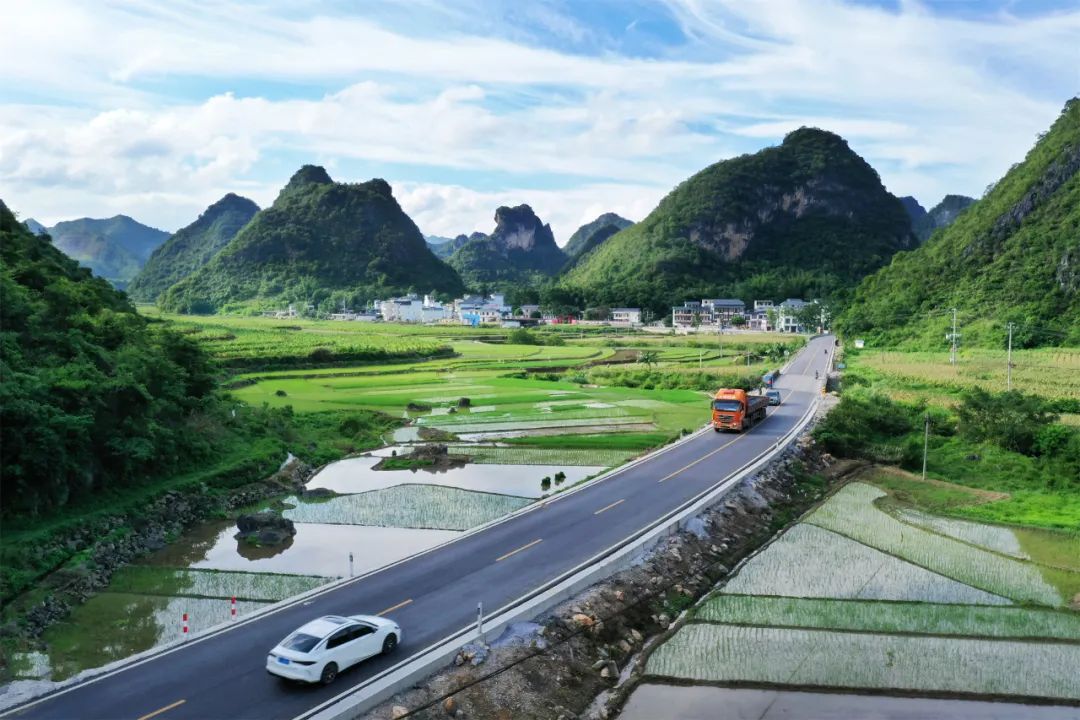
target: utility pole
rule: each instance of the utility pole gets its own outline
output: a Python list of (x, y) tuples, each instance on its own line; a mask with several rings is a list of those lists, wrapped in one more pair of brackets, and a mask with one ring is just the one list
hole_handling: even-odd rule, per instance
[(1007, 364), (1007, 391), (1011, 389), (1011, 372), (1012, 364), (1011, 360), (1012, 344), (1012, 338), (1014, 326), (1014, 323), (1010, 322), (1007, 324), (1008, 330), (1008, 341)]
[(957, 310), (954, 306), (952, 309), (952, 332), (950, 336), (951, 345), (950, 348), (950, 363), (954, 365), (956, 364), (957, 341)]
[(927, 467), (928, 441), (930, 422), (929, 412), (927, 411), (925, 415), (924, 442), (924, 448), (922, 468), (922, 480), (926, 481)]

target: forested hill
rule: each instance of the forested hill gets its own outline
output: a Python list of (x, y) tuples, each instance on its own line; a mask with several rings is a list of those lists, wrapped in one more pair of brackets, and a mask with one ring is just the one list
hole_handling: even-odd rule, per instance
[(829, 297), (885, 264), (896, 251), (915, 246), (909, 217), (898, 199), (886, 191), (874, 169), (848, 147), (841, 137), (818, 129), (802, 128), (787, 135), (781, 145), (711, 165), (677, 186), (645, 220), (614, 235), (574, 266), (562, 280), (562, 287), (588, 305), (623, 305), (647, 307), (665, 313), (688, 298), (737, 297), (746, 300), (783, 297)]
[(304, 166), (289, 181), (271, 207), (261, 211), (206, 265), (172, 287), (159, 299), (160, 306), (172, 311), (206, 313), (243, 306), (279, 307), (291, 303), (329, 309), (345, 304), (356, 308), (371, 299), (413, 291), (420, 293), (435, 291), (448, 295), (463, 292), (464, 286), (455, 271), (432, 254), (419, 230), (394, 199), (390, 185), (380, 178), (357, 184), (335, 183), (321, 166)]
[(54, 245), (66, 254), (92, 270), (95, 274), (108, 280), (121, 289), (138, 273), (153, 251), (169, 237), (168, 233), (142, 224), (125, 215), (118, 215), (107, 219), (82, 218), (58, 223), (45, 231), (51, 235)]
[(90, 493), (125, 485), (175, 470), (177, 463), (198, 459), (206, 441), (188, 425), (191, 414), (203, 406), (212, 392), (213, 380), (207, 358), (199, 348), (182, 336), (149, 324), (136, 314), (124, 295), (55, 248), (47, 237), (34, 235), (0, 202), (0, 411), (0, 458), (4, 515), (44, 512)]
[(1042, 344), (1080, 344), (1080, 100), (1074, 97), (1021, 163), (1013, 167), (987, 194), (916, 251), (897, 255), (890, 265), (861, 283), (849, 308), (838, 319), (838, 326), (845, 334), (872, 337), (877, 341), (940, 348), (951, 319), (949, 308), (958, 307), (963, 344), (1004, 345), (1006, 322), (1017, 323), (1014, 343), (1023, 346)]
[(540, 220), (530, 206), (524, 204), (514, 207), (499, 207), (495, 214), (496, 227), (490, 235), (475, 233), (452, 254), (449, 262), (471, 286), (493, 284), (507, 289), (509, 285), (540, 280), (553, 276), (563, 267), (567, 258), (555, 242), (550, 226)]
[(230, 193), (206, 209), (195, 222), (179, 230), (153, 252), (146, 264), (127, 287), (128, 294), (136, 300), (153, 301), (170, 286), (208, 263), (219, 250), (224, 247), (259, 210), (258, 206), (249, 199)]
[(570, 238), (563, 248), (564, 253), (571, 259), (576, 258), (588, 252), (598, 246), (618, 231), (633, 225), (633, 222), (614, 213), (609, 212), (601, 215), (594, 220), (581, 226)]

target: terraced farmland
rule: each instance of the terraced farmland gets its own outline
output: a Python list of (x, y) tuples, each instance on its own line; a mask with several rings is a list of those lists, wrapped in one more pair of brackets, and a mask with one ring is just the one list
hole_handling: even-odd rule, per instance
[(853, 481), (747, 561), (730, 580), (690, 612), (689, 621), (647, 659), (646, 676), (669, 682), (856, 690), (903, 694), (920, 693), (1080, 701), (1080, 613), (1064, 607), (1080, 599), (1080, 573), (1032, 560), (1032, 556), (1055, 557), (1075, 542), (1069, 534), (1040, 536), (1043, 544), (1059, 543), (1057, 549), (1038, 548), (1023, 539), (1023, 530), (948, 519), (904, 507), (893, 498), (884, 505), (885, 491), (866, 483)]

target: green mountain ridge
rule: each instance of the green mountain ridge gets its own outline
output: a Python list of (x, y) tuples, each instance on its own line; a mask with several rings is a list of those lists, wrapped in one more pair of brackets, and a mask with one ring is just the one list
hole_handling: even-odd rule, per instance
[(356, 184), (335, 183), (321, 166), (304, 166), (290, 179), (271, 207), (261, 210), (207, 264), (173, 286), (159, 298), (159, 305), (169, 311), (198, 313), (283, 306), (288, 303), (307, 304), (326, 309), (346, 304), (356, 307), (372, 299), (413, 291), (422, 293), (434, 291), (448, 296), (465, 290), (456, 272), (432, 254), (419, 230), (394, 199), (390, 185), (380, 178)]
[(601, 244), (617, 232), (633, 225), (633, 221), (623, 218), (615, 213), (608, 212), (601, 215), (594, 220), (579, 227), (562, 248), (564, 253), (571, 259), (578, 258)]
[(495, 215), (496, 228), (491, 234), (473, 233), (450, 257), (449, 262), (460, 274), (463, 280), (472, 287), (490, 284), (507, 285), (538, 282), (556, 275), (566, 262), (566, 256), (556, 244), (550, 227), (539, 219), (530, 206), (524, 204), (512, 208), (504, 206), (497, 208)]
[(108, 280), (121, 289), (139, 272), (154, 250), (169, 237), (168, 233), (142, 224), (125, 215), (118, 215), (107, 219), (80, 218), (75, 220), (60, 222), (46, 230), (52, 239), (54, 246), (75, 260), (89, 268), (97, 275)]
[(206, 209), (195, 222), (179, 230), (154, 251), (144, 266), (127, 287), (128, 294), (136, 300), (152, 302), (172, 285), (191, 274), (208, 263), (218, 251), (222, 249), (260, 209), (252, 200), (230, 193)]
[(1005, 342), (1005, 324), (1015, 322), (1014, 345), (1080, 344), (1080, 98), (1072, 98), (1048, 132), (1041, 137), (1022, 162), (1014, 166), (991, 190), (916, 250), (897, 254), (889, 265), (862, 281), (846, 310), (837, 318), (836, 327), (846, 335), (865, 337), (879, 344), (942, 348), (951, 324), (951, 307), (958, 310), (962, 344), (1002, 347)]
[(876, 171), (833, 133), (804, 127), (787, 135), (781, 145), (716, 163), (681, 183), (642, 221), (614, 235), (572, 267), (560, 281), (561, 288), (587, 305), (624, 305), (646, 307), (662, 313), (687, 299), (706, 297), (738, 297), (748, 301), (766, 298), (833, 296), (887, 262), (896, 251), (915, 247), (909, 218), (901, 202), (885, 190)]

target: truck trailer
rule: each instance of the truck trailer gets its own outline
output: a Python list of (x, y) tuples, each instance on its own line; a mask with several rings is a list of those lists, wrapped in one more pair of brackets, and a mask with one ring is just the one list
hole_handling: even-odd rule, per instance
[(712, 422), (714, 431), (733, 430), (740, 432), (747, 430), (755, 424), (765, 419), (769, 398), (764, 395), (752, 395), (741, 389), (719, 389), (712, 400)]

